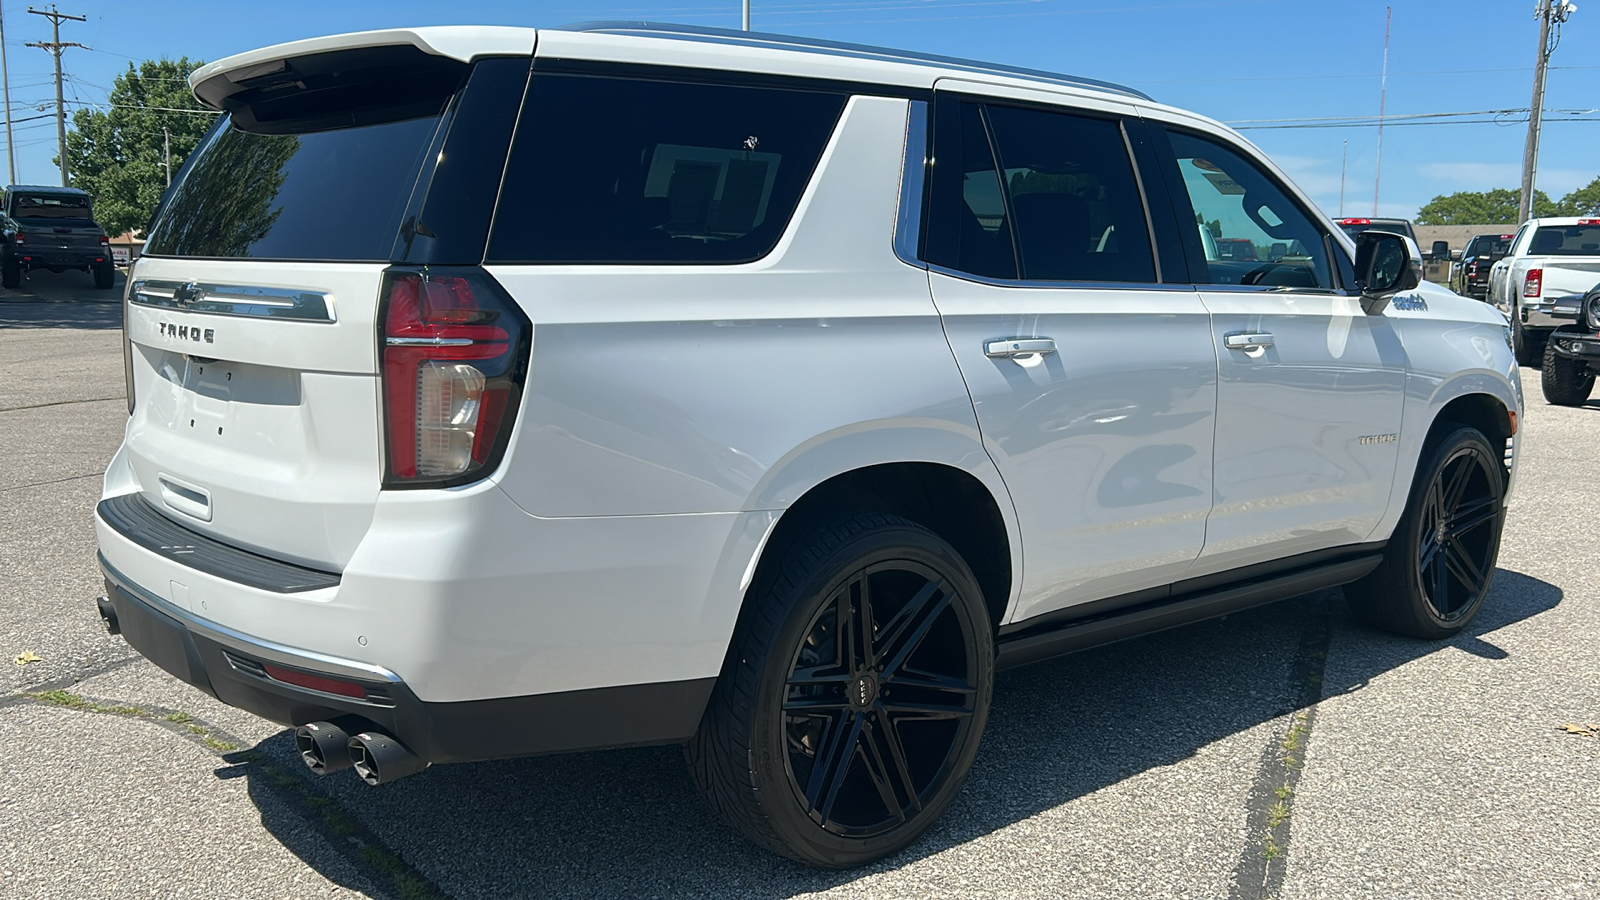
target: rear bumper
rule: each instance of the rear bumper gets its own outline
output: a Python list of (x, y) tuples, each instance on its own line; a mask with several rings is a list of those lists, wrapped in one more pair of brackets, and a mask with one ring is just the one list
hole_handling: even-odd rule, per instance
[[(233, 630), (183, 609), (140, 587), (100, 556), (107, 593), (126, 641), (162, 669), (228, 704), (286, 726), (355, 715), (394, 735), (418, 756), (433, 763), (474, 761), (596, 748), (681, 742), (694, 734), (715, 680), (711, 678), (458, 702), (421, 701), (397, 675), (383, 667), (276, 644)], [(268, 674), (269, 665), (360, 686), (362, 698), (320, 691), (281, 681)]]
[(47, 251), (18, 254), (15, 258), (22, 268), (53, 268), (90, 269), (97, 265), (110, 264), (110, 257), (100, 252), (90, 253), (78, 251)]

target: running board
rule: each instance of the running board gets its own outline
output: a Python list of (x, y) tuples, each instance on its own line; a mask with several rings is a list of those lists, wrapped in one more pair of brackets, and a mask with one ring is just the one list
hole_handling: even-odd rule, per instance
[(1078, 620), (1070, 620), (1042, 631), (1026, 630), (1010, 638), (1002, 637), (997, 647), (997, 668), (1023, 665), (1066, 654), (1193, 623), (1358, 580), (1374, 570), (1383, 558), (1379, 552), (1303, 569), (1275, 577), (1223, 587)]

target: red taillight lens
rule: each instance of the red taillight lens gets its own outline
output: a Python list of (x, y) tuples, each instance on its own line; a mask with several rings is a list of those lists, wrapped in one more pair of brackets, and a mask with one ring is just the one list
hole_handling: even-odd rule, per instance
[(15, 243), (20, 245), (25, 243), (24, 236), (20, 233), (15, 235), (14, 239)]
[(1523, 288), (1523, 298), (1538, 298), (1542, 291), (1542, 269), (1531, 269), (1526, 273)]
[(1469, 273), (1470, 277), (1476, 278), (1478, 274), (1478, 262), (1474, 262), (1469, 265)]
[(531, 326), (520, 310), (488, 274), (478, 269), (436, 269), (421, 271), (391, 270), (385, 281), (383, 323), (381, 337), (388, 486), (447, 486), (469, 482), (489, 473), (502, 451), (511, 426), (506, 411), (515, 409), (525, 372)]

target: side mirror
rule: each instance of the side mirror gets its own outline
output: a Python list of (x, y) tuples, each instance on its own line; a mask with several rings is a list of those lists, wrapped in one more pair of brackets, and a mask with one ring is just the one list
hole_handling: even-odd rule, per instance
[(1450, 260), (1452, 256), (1448, 241), (1438, 240), (1432, 243), (1431, 256), (1436, 260)]
[(1422, 282), (1422, 266), (1421, 255), (1414, 241), (1399, 234), (1368, 230), (1360, 233), (1355, 237), (1356, 249), (1355, 269), (1357, 285), (1360, 290), (1363, 309), (1369, 314), (1382, 313), (1394, 295), (1415, 289)]

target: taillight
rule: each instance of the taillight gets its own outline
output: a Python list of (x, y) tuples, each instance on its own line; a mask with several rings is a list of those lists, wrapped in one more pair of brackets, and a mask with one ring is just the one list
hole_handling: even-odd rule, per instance
[(387, 462), (386, 487), (441, 487), (466, 483), (490, 473), (503, 454), (520, 397), (527, 364), (531, 324), (489, 273), (473, 268), (434, 268), (419, 270), (391, 269), (385, 276), (381, 317), (382, 374)]
[(1523, 298), (1536, 298), (1540, 296), (1542, 289), (1542, 269), (1529, 269), (1525, 276), (1523, 291)]
[(14, 236), (14, 240), (16, 244), (20, 245), (25, 243), (24, 237), (20, 232)]
[(1478, 274), (1478, 263), (1475, 261), (1469, 265), (1469, 277), (1476, 278)]

